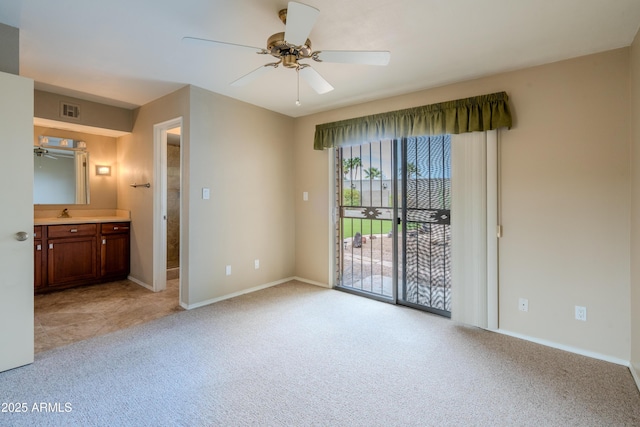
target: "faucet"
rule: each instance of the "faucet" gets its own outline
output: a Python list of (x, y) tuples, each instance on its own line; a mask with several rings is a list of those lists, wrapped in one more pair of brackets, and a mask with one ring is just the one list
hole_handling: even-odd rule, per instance
[(58, 218), (71, 218), (71, 215), (69, 213), (67, 208), (66, 208), (61, 211), (60, 215), (58, 215)]

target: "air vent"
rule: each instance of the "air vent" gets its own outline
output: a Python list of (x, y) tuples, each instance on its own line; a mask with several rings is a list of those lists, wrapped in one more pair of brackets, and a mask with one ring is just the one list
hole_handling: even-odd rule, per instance
[(78, 105), (76, 105), (64, 102), (60, 102), (60, 117), (64, 118), (73, 119), (79, 119), (80, 113), (80, 109)]

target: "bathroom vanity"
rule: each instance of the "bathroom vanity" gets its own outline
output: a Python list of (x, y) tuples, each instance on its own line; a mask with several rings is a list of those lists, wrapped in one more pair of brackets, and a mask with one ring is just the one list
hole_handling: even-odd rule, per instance
[(35, 251), (34, 286), (36, 293), (90, 284), (126, 279), (130, 268), (130, 219), (121, 217), (87, 218), (36, 218), (34, 229), (34, 247)]

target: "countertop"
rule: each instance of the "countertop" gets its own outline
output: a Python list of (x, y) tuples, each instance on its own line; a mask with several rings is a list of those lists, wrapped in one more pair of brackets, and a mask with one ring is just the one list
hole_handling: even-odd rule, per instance
[(34, 218), (34, 225), (48, 225), (71, 224), (102, 223), (113, 222), (131, 222), (130, 218), (126, 217), (118, 216), (89, 216), (85, 217), (79, 216), (80, 217), (62, 218), (53, 217), (47, 218)]

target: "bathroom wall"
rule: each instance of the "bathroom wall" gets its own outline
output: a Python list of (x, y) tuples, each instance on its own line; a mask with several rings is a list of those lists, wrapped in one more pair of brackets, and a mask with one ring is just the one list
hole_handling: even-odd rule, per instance
[[(34, 210), (54, 210), (66, 208), (72, 210), (105, 209), (117, 209), (117, 184), (118, 168), (116, 150), (116, 138), (44, 127), (34, 126), (34, 137), (32, 144), (37, 145), (39, 136), (44, 135), (86, 141), (89, 157), (90, 205), (34, 205)], [(95, 165), (111, 165), (111, 176), (95, 176)]]

